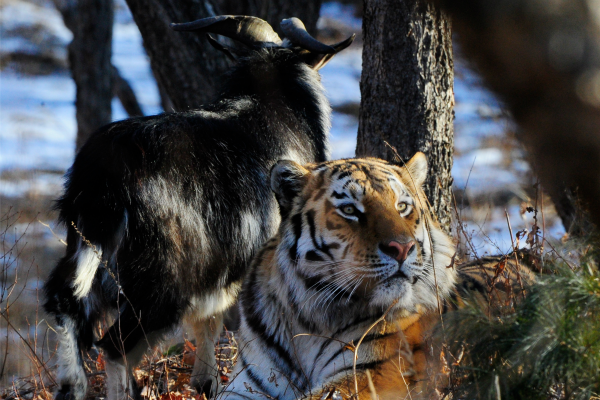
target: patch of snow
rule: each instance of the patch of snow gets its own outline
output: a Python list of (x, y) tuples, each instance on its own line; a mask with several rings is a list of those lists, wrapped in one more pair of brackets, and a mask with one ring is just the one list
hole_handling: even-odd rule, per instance
[[(498, 207), (488, 207), (471, 214), (472, 220), (464, 222), (464, 231), (469, 238), (471, 245), (465, 245), (471, 255), (479, 257), (494, 254), (507, 254), (513, 250), (513, 245), (517, 248), (529, 248), (524, 239), (517, 241), (515, 237), (518, 231), (525, 230), (529, 232), (534, 222), (532, 213), (528, 213), (521, 215), (519, 205), (510, 205), (505, 209)], [(546, 236), (551, 237), (560, 238), (564, 233), (564, 229), (559, 219), (547, 220), (546, 231)], [(507, 211), (513, 235), (512, 241), (505, 212)], [(460, 242), (465, 243), (464, 234), (460, 233)], [(541, 215), (538, 213), (538, 222), (541, 226)]]
[(50, 57), (60, 60), (66, 61), (67, 57), (66, 47), (72, 39), (72, 34), (64, 24), (60, 13), (53, 7), (46, 7), (26, 2), (9, 1), (2, 3), (0, 15), (0, 53), (4, 54), (16, 52), (34, 55)]
[(43, 195), (54, 196), (61, 191), (63, 181), (63, 177), (57, 174), (39, 173), (40, 174), (34, 174), (33, 178), (16, 181), (0, 179), (0, 193), (5, 196), (15, 198), (24, 197), (28, 195)]
[(3, 32), (8, 32), (16, 30), (20, 28), (42, 25), (66, 46), (72, 39), (72, 34), (68, 28), (64, 25), (61, 14), (52, 6), (47, 7), (20, 1), (5, 1), (1, 7), (0, 20), (1, 28)]
[(74, 154), (76, 129), (74, 100), (75, 86), (71, 78), (63, 75), (35, 76), (22, 76), (13, 71), (3, 70), (0, 79), (0, 125), (2, 129), (0, 133), (0, 170), (17, 168), (22, 169), (41, 169), (64, 170), (70, 166)]
[(358, 128), (358, 122), (356, 118), (345, 114), (334, 112), (332, 115), (332, 126), (330, 134), (331, 159), (349, 158), (354, 157), (356, 146), (356, 136)]
[(492, 197), (497, 193), (508, 192), (512, 192), (516, 194), (521, 192), (520, 188), (522, 180), (529, 172), (529, 167), (527, 163), (521, 160), (507, 160), (505, 155), (500, 149), (494, 148), (479, 150), (474, 150), (455, 157), (452, 170), (452, 174), (455, 187), (477, 196), (487, 194)]
[(325, 2), (321, 4), (320, 14), (320, 18), (329, 18), (338, 20), (352, 28), (356, 30), (360, 30), (362, 26), (362, 19), (356, 16), (356, 7), (351, 4), (343, 4), (336, 2)]
[(359, 84), (362, 67), (362, 49), (358, 48), (350, 48), (336, 55), (320, 72), (322, 77), (322, 82), (327, 92), (327, 95), (332, 105), (336, 106), (348, 103), (360, 103), (360, 88)]

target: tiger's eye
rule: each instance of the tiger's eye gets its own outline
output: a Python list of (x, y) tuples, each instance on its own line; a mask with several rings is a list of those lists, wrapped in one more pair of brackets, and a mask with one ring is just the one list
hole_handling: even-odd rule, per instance
[(350, 215), (354, 215), (356, 212), (356, 208), (352, 205), (348, 204), (341, 207), (341, 211), (345, 214)]
[(408, 207), (407, 203), (400, 203), (398, 206), (398, 211), (402, 213), (402, 212), (406, 211), (406, 210)]

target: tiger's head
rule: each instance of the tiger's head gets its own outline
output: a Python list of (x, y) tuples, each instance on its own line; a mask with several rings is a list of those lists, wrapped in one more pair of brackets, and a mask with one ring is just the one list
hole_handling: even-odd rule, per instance
[(454, 270), (448, 267), (455, 251), (453, 241), (444, 233), (431, 215), (422, 187), (427, 174), (427, 162), (423, 153), (417, 153), (405, 166), (400, 167), (375, 158), (340, 160), (302, 166), (292, 161), (281, 161), (272, 168), (271, 185), (279, 203), (282, 217), (276, 254), (277, 264), (285, 278), (295, 302), (304, 310), (320, 316), (320, 310), (344, 309), (360, 303), (361, 309), (376, 312), (384, 310), (396, 301), (395, 309), (411, 312), (438, 307), (438, 298), (447, 295), (454, 283)]

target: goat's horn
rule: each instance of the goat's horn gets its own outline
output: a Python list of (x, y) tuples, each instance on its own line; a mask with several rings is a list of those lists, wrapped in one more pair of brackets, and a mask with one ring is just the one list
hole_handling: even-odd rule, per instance
[(350, 37), (342, 41), (335, 44), (329, 45), (334, 48), (336, 53), (337, 53), (343, 50), (351, 45), (355, 39), (356, 35), (357, 34), (352, 34)]
[(332, 47), (321, 42), (311, 36), (307, 31), (302, 21), (295, 17), (283, 20), (280, 25), (281, 29), (286, 36), (292, 43), (312, 52), (323, 54), (335, 54), (336, 50)]
[(281, 40), (277, 34), (267, 22), (259, 18), (247, 16), (222, 15), (222, 16), (209, 17), (186, 23), (170, 23), (171, 28), (176, 31), (197, 31), (208, 32), (226, 36), (241, 42), (248, 46), (253, 47), (260, 46), (267, 42), (273, 43), (277, 45), (281, 45)]

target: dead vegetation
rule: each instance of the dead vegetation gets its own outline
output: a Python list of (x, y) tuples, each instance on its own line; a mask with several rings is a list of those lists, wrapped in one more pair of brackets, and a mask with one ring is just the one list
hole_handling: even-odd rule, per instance
[[(191, 342), (187, 340), (167, 348), (164, 352), (156, 351), (149, 356), (145, 357), (142, 362), (133, 372), (140, 389), (142, 397), (149, 400), (198, 400), (202, 398), (193, 387), (189, 385), (193, 364), (195, 360), (195, 345)], [(52, 367), (46, 367), (52, 363), (52, 354), (40, 367), (36, 373), (14, 380), (11, 386), (1, 389), (0, 398), (7, 400), (50, 400), (54, 398), (53, 391), (57, 387), (51, 375), (55, 372)], [(105, 377), (105, 362), (102, 354), (93, 350), (84, 357), (85, 363), (84, 367), (89, 381), (87, 400), (101, 400), (106, 396)], [(237, 345), (233, 333), (225, 330), (215, 348), (215, 353), (218, 360), (220, 380), (225, 384), (228, 382), (231, 371), (237, 357)]]

